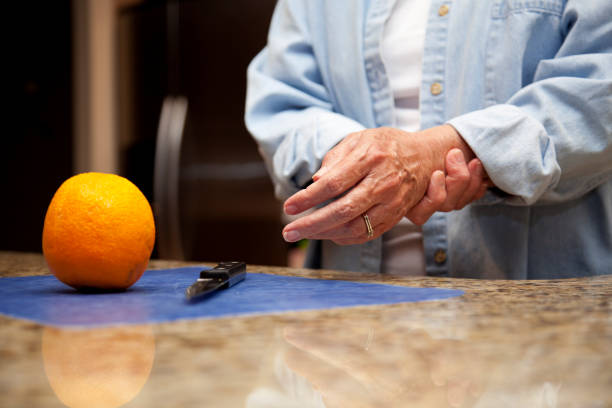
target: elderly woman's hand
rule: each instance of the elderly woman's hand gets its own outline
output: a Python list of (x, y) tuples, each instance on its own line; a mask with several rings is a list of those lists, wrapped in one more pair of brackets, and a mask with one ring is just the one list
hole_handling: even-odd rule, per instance
[[(325, 156), (321, 169), (313, 176), (314, 184), (290, 197), (285, 203), (285, 213), (295, 215), (334, 198), (339, 198), (286, 226), (283, 232), (284, 239), (291, 242), (305, 238), (314, 239), (329, 239), (339, 244), (351, 244), (362, 243), (389, 230), (424, 197), (432, 174), (437, 170), (443, 170), (447, 152), (458, 147), (469, 160), (475, 155), (451, 126), (444, 125), (419, 132), (412, 133), (390, 128), (370, 129), (349, 135)], [(366, 213), (373, 228), (373, 234), (369, 234), (363, 217)]]
[(493, 185), (486, 173), (480, 160), (475, 157), (467, 164), (460, 149), (451, 149), (446, 156), (445, 163), (446, 176), (443, 171), (437, 170), (432, 174), (426, 194), (405, 216), (417, 225), (422, 225), (437, 211), (445, 212), (462, 209), (467, 205), (483, 197), (487, 189)]

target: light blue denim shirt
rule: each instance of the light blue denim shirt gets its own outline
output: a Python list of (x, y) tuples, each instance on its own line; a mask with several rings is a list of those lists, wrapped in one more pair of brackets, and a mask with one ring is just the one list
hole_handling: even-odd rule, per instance
[[(612, 0), (433, 0), (427, 23), (420, 104), (422, 129), (450, 122), (478, 156), (496, 187), (481, 200), (457, 212), (435, 214), (423, 227), (427, 274), (437, 276), (521, 279), (558, 278), (612, 273)], [(345, 136), (360, 129), (394, 125), (392, 93), (381, 57), (381, 42), (384, 24), (392, 10), (393, 0), (280, 0), (273, 15), (267, 47), (249, 65), (245, 120), (265, 159), (280, 199), (285, 198), (307, 185), (325, 154)], [(371, 272), (380, 270), (381, 239), (364, 244), (342, 247), (327, 241), (314, 245), (321, 267)]]

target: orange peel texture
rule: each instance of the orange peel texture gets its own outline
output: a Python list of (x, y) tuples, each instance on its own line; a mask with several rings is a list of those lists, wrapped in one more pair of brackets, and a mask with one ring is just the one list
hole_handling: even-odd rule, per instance
[(153, 249), (155, 238), (155, 227), (153, 214), (147, 199), (137, 187), (127, 179), (113, 174), (95, 173), (82, 173), (68, 179), (61, 185), (52, 198), (45, 217), (42, 240), (43, 253), (50, 270), (60, 281), (77, 289), (93, 288), (107, 290), (121, 290), (130, 287), (141, 277), (146, 268)]

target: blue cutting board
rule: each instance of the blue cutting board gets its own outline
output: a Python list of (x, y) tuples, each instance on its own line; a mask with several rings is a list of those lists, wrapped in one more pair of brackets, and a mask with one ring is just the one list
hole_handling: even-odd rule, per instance
[(460, 290), (434, 288), (418, 288), (334, 280), (327, 280), (256, 273), (248, 273), (245, 280), (229, 289), (218, 291), (198, 303), (186, 302), (184, 295), (185, 289), (195, 281), (204, 267), (186, 267), (173, 269), (146, 271), (138, 282), (126, 291), (111, 293), (81, 293), (65, 285), (52, 276), (41, 276), (6, 278), (0, 279), (0, 314), (29, 320), (45, 325), (60, 327), (94, 327), (168, 322), (185, 319), (215, 318), (358, 306), (377, 305), (445, 299), (462, 295)]

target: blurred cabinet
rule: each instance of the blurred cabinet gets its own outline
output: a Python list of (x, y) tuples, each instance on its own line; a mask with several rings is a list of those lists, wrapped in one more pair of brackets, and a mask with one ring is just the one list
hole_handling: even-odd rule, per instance
[[(265, 44), (270, 19), (275, 4), (274, 0), (187, 0), (166, 2), (152, 1), (121, 9), (118, 18), (119, 129), (122, 173), (135, 182), (154, 204), (159, 227), (157, 256), (206, 261), (238, 259), (257, 264), (285, 265), (288, 248), (281, 237), (281, 206), (274, 196), (272, 186), (256, 146), (245, 128), (243, 119), (246, 88), (246, 69), (249, 62)], [(172, 147), (159, 142), (159, 133), (169, 126), (162, 118), (172, 114), (161, 111), (174, 97), (186, 102), (185, 121), (174, 119), (180, 126), (177, 166), (167, 159), (161, 176), (169, 178), (164, 183), (167, 189), (163, 194), (154, 178), (156, 156), (172, 154)]]
[(5, 74), (3, 84), (3, 96), (5, 100), (0, 167), (0, 211), (2, 215), (0, 241), (0, 249), (40, 252), (43, 223), (47, 207), (55, 191), (64, 180), (72, 175), (72, 124), (71, 5), (69, 0), (38, 2), (28, 1), (6, 2), (4, 13), (8, 17), (3, 25), (5, 32), (3, 54), (3, 67)]

